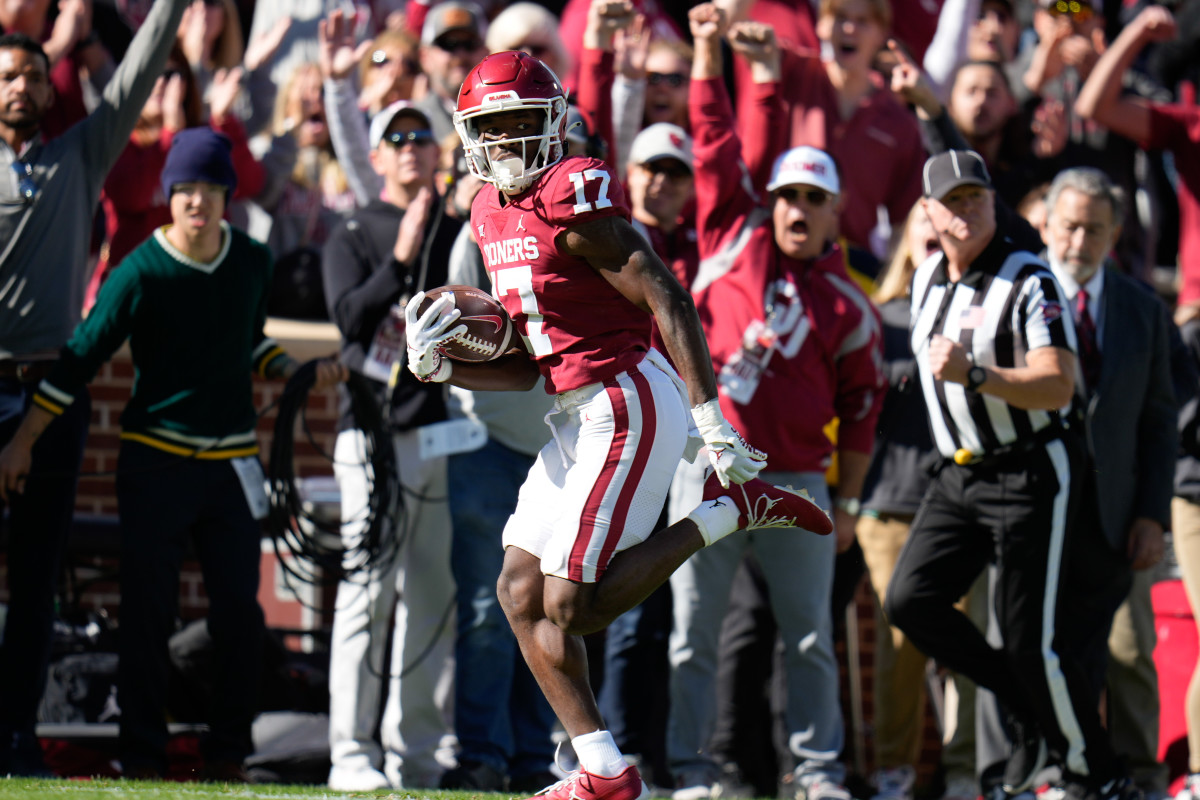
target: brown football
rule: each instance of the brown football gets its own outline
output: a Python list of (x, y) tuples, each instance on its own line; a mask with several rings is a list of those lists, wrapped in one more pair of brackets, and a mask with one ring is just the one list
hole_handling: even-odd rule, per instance
[(442, 353), (454, 360), (468, 362), (482, 362), (491, 360), (505, 353), (510, 347), (513, 336), (513, 326), (510, 318), (501, 304), (485, 291), (469, 285), (448, 285), (429, 290), (418, 309), (418, 316), (424, 312), (434, 300), (444, 294), (452, 294), (455, 307), (462, 313), (452, 327), (466, 325), (466, 331), (459, 336), (445, 342), (441, 347)]

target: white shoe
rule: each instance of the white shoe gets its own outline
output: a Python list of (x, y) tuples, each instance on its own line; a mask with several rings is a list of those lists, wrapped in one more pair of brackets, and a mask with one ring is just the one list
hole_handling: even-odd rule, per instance
[(802, 780), (796, 792), (796, 800), (854, 800), (848, 789), (822, 776), (813, 776)]
[(981, 794), (978, 782), (972, 778), (960, 777), (950, 778), (947, 783), (941, 800), (979, 800)]
[(392, 787), (389, 780), (382, 772), (372, 767), (362, 767), (356, 768), (333, 766), (330, 772), (327, 784), (329, 788), (336, 791), (357, 792), (373, 791)]
[(708, 800), (714, 797), (714, 788), (717, 784), (716, 776), (709, 770), (701, 768), (684, 769), (683, 771), (675, 775), (675, 788), (671, 795), (672, 800)]

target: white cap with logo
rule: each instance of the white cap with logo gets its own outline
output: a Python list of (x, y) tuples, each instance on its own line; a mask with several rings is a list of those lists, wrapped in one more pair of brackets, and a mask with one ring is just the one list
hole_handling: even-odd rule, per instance
[(690, 171), (694, 171), (692, 140), (688, 133), (678, 125), (662, 122), (645, 127), (634, 139), (630, 149), (629, 164), (645, 164), (663, 158), (674, 158), (683, 163)]
[(830, 155), (819, 149), (805, 145), (788, 150), (777, 157), (773, 165), (766, 191), (771, 192), (788, 185), (806, 185), (822, 189), (834, 195), (840, 194), (840, 182), (836, 166)]

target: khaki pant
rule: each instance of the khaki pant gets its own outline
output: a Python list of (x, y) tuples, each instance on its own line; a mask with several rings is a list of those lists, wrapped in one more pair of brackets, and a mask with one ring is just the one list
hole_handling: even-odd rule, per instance
[[(876, 597), (877, 627), (874, 665), (874, 744), (877, 769), (916, 764), (920, 758), (925, 697), (926, 657), (896, 628), (888, 625), (879, 604), (884, 597), (899, 554), (908, 536), (912, 518), (905, 516), (864, 516), (859, 519), (856, 532)], [(942, 721), (945, 737), (942, 760), (947, 780), (957, 777), (974, 780), (975, 722), (974, 684), (963, 676), (951, 674), (947, 682), (946, 720)], [(970, 608), (986, 616), (986, 583), (985, 579), (972, 588)], [(982, 597), (976, 598), (978, 587), (984, 588)]]
[(1153, 581), (1153, 570), (1135, 571), (1129, 595), (1116, 612), (1108, 640), (1109, 655), (1106, 680), (1108, 699), (1108, 727), (1114, 750), (1123, 757), (1137, 785), (1145, 791), (1166, 793), (1167, 788), (1168, 766), (1158, 761), (1160, 700), (1157, 673), (1153, 658), (1156, 641), (1155, 621), (1150, 592)]

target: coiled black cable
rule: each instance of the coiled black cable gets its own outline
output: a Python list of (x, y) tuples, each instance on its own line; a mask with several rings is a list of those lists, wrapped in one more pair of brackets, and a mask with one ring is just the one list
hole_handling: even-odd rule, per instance
[(287, 586), (301, 603), (308, 594), (299, 584), (322, 586), (335, 584), (342, 579), (366, 581), (365, 572), (387, 570), (401, 547), (400, 535), (387, 520), (399, 511), (396, 504), (403, 504), (391, 434), (368, 379), (352, 371), (346, 385), (355, 426), (362, 431), (363, 461), (349, 466), (364, 469), (369, 495), (365, 507), (353, 515), (342, 513), (343, 519), (361, 533), (342, 538), (342, 520), (328, 521), (315, 512), (314, 504), (305, 500), (296, 480), (293, 459), (297, 421), (310, 444), (333, 464), (334, 456), (323, 451), (309, 428), (306, 412), (308, 394), (316, 380), (316, 360), (302, 365), (288, 381), (279, 400), (268, 469), (269, 509), (267, 524)]

